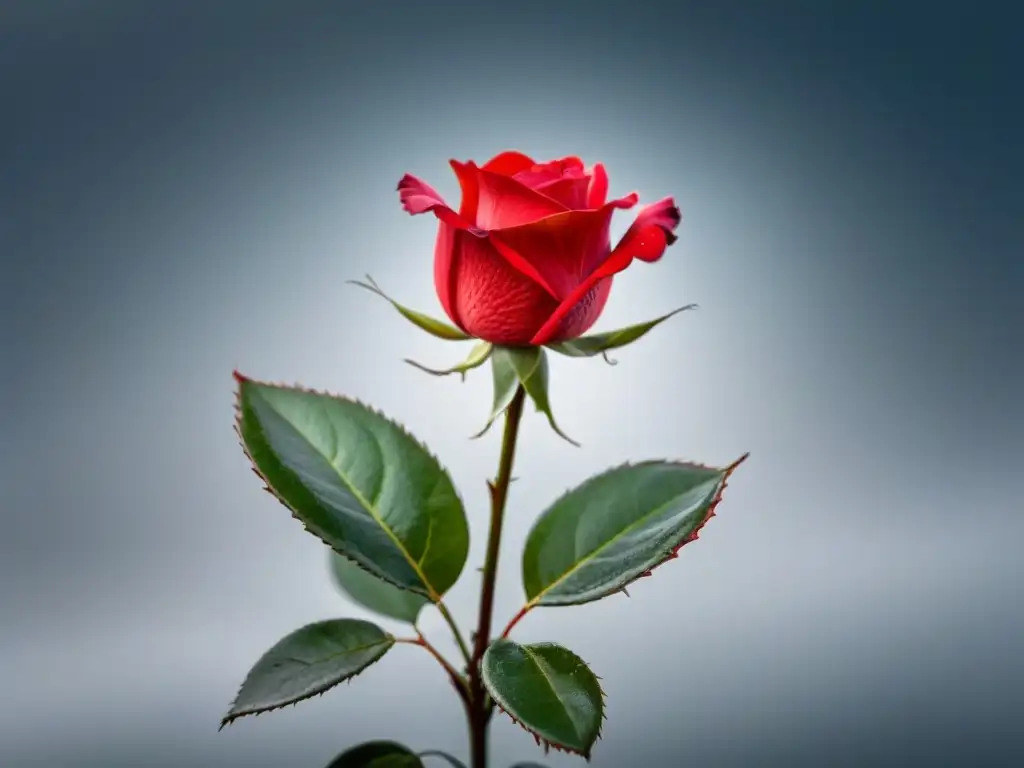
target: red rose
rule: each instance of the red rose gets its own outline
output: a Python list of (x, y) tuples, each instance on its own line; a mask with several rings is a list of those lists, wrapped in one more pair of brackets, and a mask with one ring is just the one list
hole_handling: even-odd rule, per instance
[(673, 232), (682, 218), (671, 197), (643, 208), (621, 241), (612, 249), (609, 230), (614, 208), (629, 209), (639, 201), (636, 193), (606, 203), (609, 177), (600, 162), (587, 172), (579, 158), (571, 157), (540, 164), (516, 151), (500, 153), (484, 165), (450, 161), (462, 189), (462, 202), (456, 214), (428, 184), (408, 174), (397, 185), (402, 205), (412, 215), (433, 211), (440, 225), (435, 252), (435, 286), (446, 313), (457, 326), (470, 335), (502, 346), (541, 345), (579, 337), (596, 322), (606, 303), (614, 275), (626, 269), (635, 257), (653, 263), (676, 238)]

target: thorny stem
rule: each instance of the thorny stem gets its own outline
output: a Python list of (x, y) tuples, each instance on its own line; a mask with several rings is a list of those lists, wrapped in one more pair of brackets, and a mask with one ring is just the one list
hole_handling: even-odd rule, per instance
[(488, 701), (481, 674), (481, 660), (490, 642), (495, 586), (505, 506), (510, 482), (519, 426), (526, 394), (523, 387), (519, 386), (505, 414), (505, 422), (497, 478), (489, 485), (491, 500), (491, 518), (484, 567), (478, 625), (475, 636), (473, 653), (469, 665), (469, 701), (467, 709), (471, 741), (471, 768), (487, 768), (487, 728), (493, 710)]

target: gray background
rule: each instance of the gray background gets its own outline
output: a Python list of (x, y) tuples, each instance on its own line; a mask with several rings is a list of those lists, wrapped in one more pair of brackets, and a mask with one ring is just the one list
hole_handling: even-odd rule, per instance
[[(258, 487), (232, 433), (232, 370), (360, 396), (406, 424), (444, 459), (471, 509), (472, 558), (449, 603), (465, 625), (474, 617), (488, 477), (497, 462), (497, 434), (470, 443), (489, 406), (489, 376), (435, 381), (400, 362), (408, 355), (428, 364), (455, 362), (465, 349), (423, 336), (379, 300), (342, 283), (368, 272), (406, 304), (440, 314), (431, 283), (434, 221), (402, 213), (393, 186), (409, 170), (458, 200), (448, 158), (483, 160), (504, 148), (606, 162), (615, 194), (675, 195), (685, 214), (679, 241), (658, 265), (638, 264), (617, 281), (601, 329), (641, 320), (689, 301), (701, 303), (618, 356), (619, 366), (555, 359), (552, 394), (562, 426), (583, 448), (562, 443), (535, 414), (527, 418), (507, 529), (496, 613), (502, 620), (521, 604), (517, 554), (533, 518), (554, 495), (615, 462), (665, 456), (724, 463), (752, 451), (700, 541), (625, 596), (574, 609), (537, 611), (519, 626), (521, 640), (556, 640), (576, 650), (603, 678), (610, 714), (593, 766), (989, 766), (1021, 764), (1022, 634), (1019, 488), (1011, 478), (1022, 462), (1022, 165), (1019, 27), (1006, 4), (746, 3), (78, 2), (0, 2), (0, 252), (3, 258), (2, 538), (0, 542), (0, 766), (35, 766), (321, 766), (348, 743), (380, 736), (466, 755), (462, 713), (441, 672), (420, 650), (402, 646), (356, 681), (310, 703), (215, 730), (249, 665), (285, 632), (318, 618), (362, 614), (334, 592), (325, 575), (325, 550)], [(531, 737), (499, 718), (492, 739), (495, 767), (537, 755)], [(426, 631), (443, 641), (443, 625), (429, 614)], [(578, 758), (551, 756), (550, 766), (580, 765)]]

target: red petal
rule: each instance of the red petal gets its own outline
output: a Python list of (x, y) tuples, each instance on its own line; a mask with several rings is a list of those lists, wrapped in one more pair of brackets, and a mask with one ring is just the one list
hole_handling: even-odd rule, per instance
[(412, 215), (432, 212), (440, 220), (460, 228), (470, 228), (472, 223), (463, 219), (448, 207), (439, 194), (425, 182), (407, 173), (399, 182), (397, 188), (403, 209)]
[(450, 319), (463, 331), (467, 330), (463, 324), (457, 311), (455, 299), (456, 291), (454, 266), (461, 240), (468, 238), (477, 239), (466, 231), (459, 229), (441, 221), (439, 227), (435, 244), (434, 275), (435, 289), (443, 308)]
[(502, 229), (536, 221), (545, 217), (568, 210), (565, 206), (553, 199), (526, 186), (513, 178), (477, 168), (476, 172), (479, 195), (475, 221), (478, 227), (488, 230)]
[(460, 185), (462, 196), (459, 212), (460, 216), (467, 221), (475, 224), (479, 197), (479, 187), (477, 181), (477, 168), (473, 162), (462, 163), (453, 159), (449, 161), (452, 168), (456, 175)]
[(472, 336), (497, 344), (518, 346), (527, 345), (532, 337), (558, 305), (557, 300), (548, 295), (536, 282), (513, 267), (497, 253), (488, 238), (476, 238), (464, 231), (456, 235), (457, 256), (452, 262), (450, 275), (454, 313), (461, 322), (460, 327)]
[(603, 164), (596, 163), (591, 173), (587, 199), (587, 207), (593, 209), (601, 207), (606, 202), (609, 187), (609, 183), (607, 173)]
[(577, 304), (603, 280), (626, 269), (635, 257), (648, 262), (659, 260), (666, 247), (676, 241), (673, 231), (681, 221), (681, 215), (672, 198), (666, 198), (641, 210), (636, 219), (618, 245), (592, 273), (567, 295), (552, 315), (531, 340), (532, 345), (543, 345), (555, 339), (566, 317), (573, 313)]
[(584, 210), (588, 208), (588, 191), (590, 184), (590, 179), (584, 175), (576, 178), (566, 177), (537, 186), (536, 190), (557, 201), (569, 210)]
[(500, 175), (511, 176), (536, 164), (534, 160), (521, 152), (515, 151), (506, 151), (499, 154), (484, 164), (483, 169)]
[(536, 165), (515, 174), (514, 178), (529, 187), (557, 201), (570, 210), (578, 210), (587, 208), (587, 192), (589, 185), (589, 177), (585, 171), (581, 158), (571, 156), (547, 163)]
[(546, 163), (533, 165), (514, 174), (514, 178), (527, 186), (535, 189), (547, 184), (553, 183), (565, 178), (586, 178), (582, 160), (577, 157), (567, 157)]
[(412, 215), (433, 212), (440, 224), (435, 247), (434, 269), (435, 287), (440, 301), (447, 315), (459, 327), (464, 330), (455, 308), (452, 274), (453, 261), (460, 238), (477, 238), (482, 234), (472, 226), (472, 220), (467, 220), (450, 209), (437, 192), (425, 182), (407, 173), (400, 181), (397, 188), (403, 208)]
[(540, 284), (551, 296), (560, 301), (564, 299), (607, 257), (610, 250), (609, 225), (614, 208), (630, 208), (637, 203), (637, 196), (633, 194), (610, 202), (596, 210), (565, 211), (524, 225), (492, 231), (491, 238), (497, 249), (514, 267)]
[[(596, 283), (590, 290), (583, 294), (581, 299), (571, 306), (571, 310), (562, 316), (557, 326), (546, 343), (576, 338), (589, 330), (600, 316), (607, 302), (612, 286), (614, 277), (606, 277)], [(531, 337), (530, 344), (534, 344), (535, 336)]]
[(636, 219), (616, 248), (630, 251), (635, 257), (647, 262), (657, 261), (663, 254), (666, 246), (673, 244), (678, 237), (673, 233), (681, 221), (681, 212), (670, 196), (646, 207), (639, 211)]

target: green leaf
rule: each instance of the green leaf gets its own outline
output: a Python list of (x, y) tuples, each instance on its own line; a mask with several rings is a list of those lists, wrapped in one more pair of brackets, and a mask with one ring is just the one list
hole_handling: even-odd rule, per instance
[(559, 499), (540, 516), (527, 537), (522, 560), (522, 572), (528, 605), (569, 605), (590, 602), (619, 591), (666, 560), (674, 557), (681, 546), (696, 539), (700, 529), (713, 515), (732, 472), (749, 454), (722, 470), (694, 464), (652, 461), (618, 467), (592, 478)]
[(491, 355), (493, 376), (494, 396), (492, 411), (487, 424), (475, 437), (479, 437), (486, 433), (494, 422), (510, 405), (520, 383), (534, 403), (538, 411), (546, 416), (552, 429), (562, 438), (578, 447), (580, 445), (562, 432), (555, 420), (548, 395), (549, 375), (548, 361), (544, 350), (539, 347), (496, 347)]
[(446, 340), (455, 341), (469, 340), (474, 337), (447, 323), (415, 310), (403, 306), (383, 292), (370, 276), (366, 275), (366, 283), (359, 281), (351, 280), (347, 282), (369, 291), (385, 299), (409, 321), (436, 337)]
[(423, 763), (413, 752), (406, 747), (396, 742), (381, 740), (366, 742), (339, 754), (326, 768), (423, 768)]
[(566, 648), (550, 643), (522, 645), (507, 639), (498, 639), (487, 649), (482, 662), (483, 682), (497, 705), (523, 727), (548, 745), (589, 758), (591, 748), (598, 737), (603, 716), (603, 694), (597, 677), (581, 659)]
[(455, 583), (466, 561), (469, 542), (468, 525), (462, 503), (447, 473), (427, 450), (397, 424), (360, 403), (315, 392), (252, 381), (235, 372), (239, 384), (237, 429), (247, 454), (270, 491), (315, 535), (333, 549), (385, 581), (436, 601)]
[(462, 362), (450, 368), (438, 370), (429, 368), (413, 360), (408, 359), (404, 361), (420, 370), (435, 376), (445, 376), (458, 373), (464, 382), (467, 371), (478, 367), (488, 360), (493, 350), (493, 346), (488, 342), (481, 342), (473, 346), (467, 358)]
[(330, 550), (329, 557), (331, 572), (335, 585), (349, 598), (366, 608), (379, 614), (415, 625), (421, 610), (429, 601), (426, 597), (411, 591), (399, 588), (375, 576), (347, 558)]
[(262, 656), (248, 674), (228, 712), (222, 720), (221, 728), (243, 716), (277, 709), (321, 694), (343, 681), (353, 677), (382, 657), (395, 644), (395, 639), (373, 623), (355, 619), (335, 619), (310, 624), (286, 636)]
[[(635, 342), (653, 328), (676, 314), (697, 308), (697, 304), (689, 304), (650, 321), (607, 332), (584, 336), (571, 340), (545, 345), (550, 349), (561, 354), (572, 357), (590, 357), (599, 354), (604, 354), (609, 350), (622, 347)], [(616, 362), (605, 357), (611, 365)]]
[(453, 756), (445, 752), (438, 750), (427, 750), (429, 751), (420, 752), (418, 757), (436, 757), (444, 760), (454, 768), (466, 768), (465, 764), (460, 761)]

